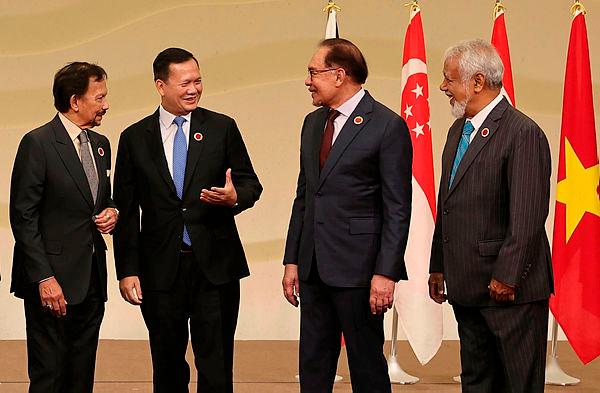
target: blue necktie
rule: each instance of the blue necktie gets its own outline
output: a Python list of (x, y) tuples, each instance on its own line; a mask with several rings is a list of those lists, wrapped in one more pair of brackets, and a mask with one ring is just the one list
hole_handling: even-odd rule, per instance
[(449, 184), (449, 189), (451, 186), (453, 181), (460, 163), (466, 152), (468, 148), (470, 140), (471, 135), (474, 130), (474, 127), (471, 122), (467, 120), (464, 125), (460, 141), (459, 142), (450, 177)]
[[(187, 143), (183, 129), (183, 125), (186, 119), (180, 116), (176, 116), (173, 122), (177, 125), (177, 130), (174, 138), (173, 153), (173, 179), (178, 197), (183, 200), (183, 190), (187, 156)], [(188, 245), (191, 245), (191, 241), (187, 229), (184, 223), (183, 242)]]

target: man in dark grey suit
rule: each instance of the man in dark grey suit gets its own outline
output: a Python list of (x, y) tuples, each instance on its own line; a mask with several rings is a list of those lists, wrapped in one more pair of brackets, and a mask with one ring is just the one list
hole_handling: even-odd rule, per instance
[(510, 105), (501, 93), (503, 65), (495, 49), (484, 40), (464, 41), (446, 51), (444, 66), (444, 79), (440, 88), (450, 99), (453, 114), (457, 119), (450, 128), (443, 154), (437, 218), (431, 253), (429, 288), (431, 298), (440, 304), (447, 299), (452, 304), (457, 321), (461, 345), (462, 385), (463, 392), (533, 393), (543, 392), (548, 316), (548, 298), (553, 289), (550, 249), (544, 225), (548, 213), (551, 165), (548, 142), (543, 132), (536, 123)]
[(372, 98), (362, 87), (368, 73), (366, 63), (359, 49), (349, 41), (341, 39), (329, 39), (322, 42), (308, 65), (308, 78), (304, 81), (312, 95), (313, 105), (320, 107), (305, 118), (301, 139), (300, 170), (285, 249), (283, 286), (284, 296), (294, 307), (299, 304), (297, 297), (301, 292), (300, 383), (302, 393), (331, 393), (340, 349), (340, 336), (343, 331), (347, 348), (353, 391), (375, 393), (392, 391), (383, 352), (383, 313), (392, 306), (395, 282), (407, 278), (404, 260), (410, 218), (412, 149), (407, 127), (402, 118)]
[(110, 181), (111, 153), (108, 138), (89, 129), (98, 126), (109, 107), (107, 100), (106, 73), (100, 66), (83, 62), (72, 62), (56, 73), (53, 87), (54, 103), (58, 113), (51, 121), (26, 134), (21, 141), (15, 160), (11, 182), (10, 219), (15, 241), (11, 288), (16, 296), (24, 299), (27, 337), (28, 369), (30, 381), (29, 393), (91, 393), (93, 389), (96, 352), (100, 326), (104, 313), (104, 303), (107, 299), (106, 284), (106, 245), (102, 235), (112, 231), (118, 218), (118, 213), (112, 200)]

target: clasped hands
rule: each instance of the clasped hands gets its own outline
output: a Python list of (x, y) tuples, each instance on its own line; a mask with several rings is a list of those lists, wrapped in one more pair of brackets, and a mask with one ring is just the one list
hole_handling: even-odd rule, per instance
[[(494, 278), (492, 278), (488, 286), (490, 297), (494, 300), (500, 302), (510, 302), (515, 300), (515, 288), (499, 281)], [(428, 281), (429, 291), (429, 295), (431, 299), (440, 304), (447, 300), (447, 296), (445, 292), (444, 277), (444, 273), (431, 273)]]
[[(392, 307), (394, 298), (395, 281), (385, 276), (376, 274), (372, 277), (370, 291), (369, 301), (371, 313), (378, 315), (384, 313)], [(298, 275), (298, 266), (295, 264), (286, 264), (282, 281), (283, 295), (289, 303), (296, 307), (299, 305), (299, 299), (300, 295)]]

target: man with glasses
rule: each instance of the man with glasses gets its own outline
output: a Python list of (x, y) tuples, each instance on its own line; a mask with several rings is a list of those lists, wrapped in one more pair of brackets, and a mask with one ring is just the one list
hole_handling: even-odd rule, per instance
[(386, 393), (391, 391), (383, 349), (384, 338), (383, 313), (392, 306), (395, 282), (407, 278), (404, 257), (410, 220), (412, 148), (409, 132), (403, 119), (374, 99), (362, 87), (368, 75), (367, 65), (360, 50), (351, 42), (341, 39), (328, 39), (323, 41), (310, 61), (305, 83), (311, 93), (313, 105), (320, 107), (305, 118), (301, 139), (300, 170), (285, 248), (283, 287), (284, 296), (294, 306), (301, 304), (300, 358), (300, 386), (303, 393), (331, 392), (340, 350), (340, 338), (343, 333), (347, 349), (353, 392)]

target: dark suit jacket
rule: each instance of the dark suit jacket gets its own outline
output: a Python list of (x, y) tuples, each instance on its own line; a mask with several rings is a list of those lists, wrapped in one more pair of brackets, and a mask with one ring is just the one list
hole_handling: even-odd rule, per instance
[[(467, 150), (458, 168), (452, 187), (448, 188), (450, 173), (465, 120), (460, 118), (450, 128), (442, 159), (442, 172), (439, 190), (438, 210), (430, 263), (430, 272), (444, 272), (449, 300), (465, 306), (495, 305), (487, 287), (492, 277), (504, 283), (517, 286), (515, 303), (523, 303), (548, 298), (553, 288), (550, 251), (544, 225), (548, 213), (551, 166), (550, 152), (546, 136), (536, 123), (510, 105), (504, 98), (486, 118)], [(481, 131), (487, 128), (490, 133), (485, 137)]]
[[(300, 166), (296, 195), (293, 205), (285, 249), (284, 263), (299, 264), (299, 279), (308, 280), (314, 255), (317, 261), (320, 277), (327, 285), (341, 287), (368, 287), (373, 274), (385, 275), (395, 280), (407, 279), (404, 256), (408, 235), (411, 207), (412, 145), (406, 124), (402, 118), (375, 100), (367, 92), (343, 127), (331, 150), (323, 170), (319, 172), (319, 154), (328, 108), (317, 109), (306, 117), (302, 128)], [(359, 124), (353, 120), (359, 115), (364, 120)]]
[(106, 263), (105, 256), (106, 244), (91, 218), (107, 207), (115, 207), (111, 197), (110, 175), (111, 159), (110, 145), (107, 138), (91, 130), (88, 133), (98, 173), (99, 187), (95, 206), (83, 167), (71, 139), (57, 115), (52, 121), (26, 134), (19, 145), (12, 173), (10, 203), (10, 220), (16, 243), (14, 250), (11, 290), (17, 297), (38, 296), (37, 283), (41, 280), (54, 275), (62, 289), (68, 303), (72, 306), (83, 301), (87, 294), (91, 275), (92, 255), (95, 250), (104, 296), (106, 300)]
[[(121, 135), (115, 168), (115, 185), (114, 198), (120, 210), (120, 218), (115, 231), (115, 256), (118, 280), (128, 276), (139, 276), (144, 290), (169, 290), (177, 272), (184, 222), (190, 236), (195, 257), (207, 279), (215, 285), (221, 284), (250, 275), (247, 263), (235, 223), (234, 215), (254, 205), (262, 192), (262, 188), (254, 171), (240, 132), (234, 120), (226, 116), (202, 108), (198, 108), (191, 113), (190, 134), (182, 200), (177, 196), (175, 186), (167, 166), (160, 130), (158, 111), (127, 128)], [(238, 197), (237, 205), (233, 208), (210, 205), (200, 201), (201, 189), (224, 185), (227, 168), (232, 168), (232, 178)], [(195, 133), (201, 133), (202, 137), (199, 141), (194, 138)]]

